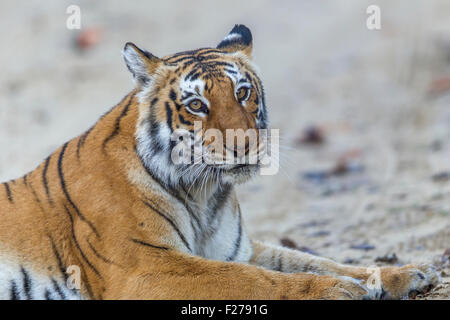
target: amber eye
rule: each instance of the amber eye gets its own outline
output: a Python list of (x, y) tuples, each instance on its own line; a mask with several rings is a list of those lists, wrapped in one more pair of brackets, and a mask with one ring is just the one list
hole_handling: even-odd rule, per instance
[(195, 111), (199, 111), (201, 108), (202, 110), (203, 104), (200, 100), (196, 99), (196, 100), (191, 101), (188, 106), (190, 106), (188, 107)]
[(241, 87), (237, 92), (236, 96), (237, 96), (238, 101), (241, 102), (247, 99), (249, 95), (250, 91), (250, 89), (245, 87)]

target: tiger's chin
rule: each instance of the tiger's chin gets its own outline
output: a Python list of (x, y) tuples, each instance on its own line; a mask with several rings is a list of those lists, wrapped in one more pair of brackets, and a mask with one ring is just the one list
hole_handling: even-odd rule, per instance
[(220, 171), (221, 181), (225, 183), (236, 184), (242, 184), (248, 181), (255, 176), (258, 172), (259, 168), (259, 164), (238, 164), (240, 165), (235, 165), (229, 168), (219, 168)]

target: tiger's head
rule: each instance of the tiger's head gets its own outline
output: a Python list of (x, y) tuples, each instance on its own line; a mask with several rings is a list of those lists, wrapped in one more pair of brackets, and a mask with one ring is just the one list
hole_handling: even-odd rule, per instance
[[(226, 37), (214, 48), (205, 48), (177, 53), (163, 58), (159, 58), (131, 43), (127, 43), (123, 51), (124, 59), (136, 82), (139, 101), (139, 118), (136, 134), (136, 151), (147, 170), (161, 181), (172, 186), (187, 186), (207, 180), (226, 183), (239, 183), (245, 181), (257, 172), (261, 164), (258, 156), (249, 161), (251, 155), (260, 155), (265, 148), (259, 129), (266, 129), (268, 124), (263, 85), (252, 62), (252, 36), (250, 30), (242, 25), (236, 25)], [(173, 161), (181, 155), (184, 161)]]

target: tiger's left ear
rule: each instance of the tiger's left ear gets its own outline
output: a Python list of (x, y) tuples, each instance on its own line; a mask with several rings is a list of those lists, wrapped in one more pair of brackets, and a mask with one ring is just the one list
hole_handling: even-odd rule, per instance
[(155, 72), (158, 67), (162, 62), (162, 60), (148, 52), (139, 48), (134, 44), (130, 42), (127, 42), (122, 52), (123, 57), (127, 66), (129, 70), (133, 75), (138, 84), (142, 85), (148, 83), (151, 79)]
[(252, 50), (252, 35), (250, 31), (246, 26), (242, 25), (235, 25), (228, 35), (218, 44), (217, 49), (220, 49), (230, 53), (235, 52), (242, 52), (251, 58)]

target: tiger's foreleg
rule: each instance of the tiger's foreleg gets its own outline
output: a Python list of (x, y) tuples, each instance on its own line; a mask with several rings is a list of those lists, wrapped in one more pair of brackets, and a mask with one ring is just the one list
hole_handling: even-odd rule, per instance
[(250, 263), (268, 269), (286, 273), (308, 272), (321, 275), (329, 275), (337, 277), (350, 277), (356, 279), (362, 280), (365, 285), (372, 289), (378, 289), (380, 297), (397, 299), (406, 298), (411, 292), (423, 292), (428, 290), (439, 282), (439, 277), (435, 269), (429, 265), (419, 265), (421, 266), (408, 265), (401, 267), (391, 267), (371, 268), (350, 266), (338, 263), (331, 260), (298, 251), (262, 243), (257, 241), (253, 241), (253, 254)]
[[(141, 266), (113, 276), (103, 295), (104, 299), (361, 299), (367, 292), (363, 287), (354, 282), (327, 276), (322, 276), (310, 274), (287, 274), (271, 271), (251, 265), (239, 263), (214, 261), (184, 254), (171, 250), (158, 253), (149, 253), (154, 257)], [(155, 250), (151, 248), (147, 250)]]

